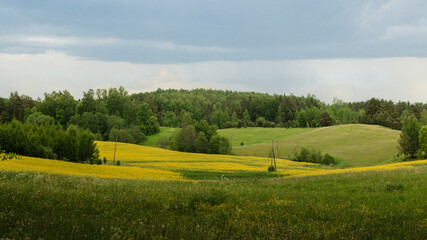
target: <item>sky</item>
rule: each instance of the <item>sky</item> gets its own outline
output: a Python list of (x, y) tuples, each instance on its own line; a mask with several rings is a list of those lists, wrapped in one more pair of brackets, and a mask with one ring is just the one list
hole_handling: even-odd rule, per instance
[(123, 86), (131, 93), (173, 88), (205, 88), (301, 95), (313, 94), (323, 101), (330, 102), (336, 97), (345, 101), (363, 101), (374, 97), (397, 101), (427, 102), (427, 0), (331, 0), (327, 1), (247, 0), (204, 0), (158, 0), (154, 1), (134, 0), (0, 0), (0, 96), (7, 97), (14, 91), (36, 98), (42, 97), (45, 92), (68, 90), (78, 99), (88, 89), (106, 88)]

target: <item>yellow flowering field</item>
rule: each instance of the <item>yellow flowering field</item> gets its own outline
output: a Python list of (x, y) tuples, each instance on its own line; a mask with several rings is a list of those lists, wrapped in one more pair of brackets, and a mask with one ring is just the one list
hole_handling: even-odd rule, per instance
[[(147, 180), (186, 180), (181, 174), (182, 171), (218, 172), (230, 173), (241, 172), (253, 172), (266, 173), (270, 162), (270, 158), (225, 155), (200, 154), (179, 152), (131, 144), (117, 143), (116, 161), (120, 160), (122, 166), (111, 166), (113, 158), (115, 143), (111, 142), (97, 142), (100, 152), (101, 158), (106, 157), (108, 161), (108, 165), (94, 165), (73, 163), (61, 161), (27, 157), (0, 162), (0, 170), (13, 171), (28, 171), (75, 176), (86, 176), (106, 178), (136, 179)], [(375, 166), (341, 169), (335, 169), (311, 163), (295, 162), (282, 159), (277, 159), (278, 175), (285, 177), (290, 177), (359, 172), (366, 171), (373, 171), (392, 170), (400, 168), (410, 168), (414, 165), (427, 164), (427, 160), (420, 161), (406, 162)]]
[(106, 178), (130, 179), (151, 180), (182, 180), (180, 174), (174, 172), (156, 169), (122, 166), (100, 165), (92, 165), (45, 159), (29, 157), (21, 157), (18, 159), (9, 160), (0, 162), (0, 170), (7, 171), (27, 171), (74, 176), (84, 176)]
[[(156, 148), (122, 143), (117, 143), (116, 160), (120, 160), (124, 164), (146, 168), (152, 168), (171, 171), (178, 171), (180, 170), (226, 172), (240, 171), (265, 172), (270, 164), (270, 158), (242, 156), (202, 154), (178, 152)], [(396, 163), (392, 164), (374, 166), (343, 169), (336, 169), (322, 168), (317, 164), (291, 161), (282, 159), (276, 159), (278, 174), (285, 176), (297, 176), (318, 175), (338, 173), (346, 173), (366, 171), (387, 170), (392, 170), (400, 168), (405, 168), (420, 164), (427, 164), (427, 160)], [(98, 142), (98, 146), (100, 150), (101, 157), (105, 157), (110, 160), (114, 158), (114, 142)]]

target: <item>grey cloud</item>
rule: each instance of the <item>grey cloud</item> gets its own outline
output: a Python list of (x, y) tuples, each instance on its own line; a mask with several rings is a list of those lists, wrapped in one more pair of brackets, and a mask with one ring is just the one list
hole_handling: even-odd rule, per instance
[(290, 94), (299, 95), (314, 94), (323, 101), (330, 102), (335, 97), (348, 101), (366, 100), (373, 97), (395, 100), (427, 102), (427, 96), (424, 91), (427, 87), (427, 58), (399, 58), (353, 59), (306, 60), (272, 61), (256, 61), (234, 62), (220, 61), (179, 64), (137, 64), (125, 62), (111, 62), (86, 60), (70, 56), (61, 52), (50, 51), (44, 54), (0, 54), (0, 96), (7, 97), (11, 91), (18, 91), (36, 98), (42, 96), (44, 92), (68, 89), (78, 98), (89, 89), (116, 87), (123, 86), (131, 92), (152, 91), (158, 88), (183, 88), (187, 89), (202, 88), (225, 89), (244, 91), (266, 92), (273, 94)]

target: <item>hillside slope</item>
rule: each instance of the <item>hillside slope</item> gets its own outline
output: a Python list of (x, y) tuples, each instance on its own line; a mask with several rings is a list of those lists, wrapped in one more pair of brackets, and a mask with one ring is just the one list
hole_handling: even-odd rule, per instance
[[(299, 147), (320, 150), (324, 153), (328, 153), (343, 160), (343, 165), (352, 166), (366, 166), (392, 162), (394, 157), (398, 152), (398, 142), (400, 131), (393, 130), (379, 126), (358, 124), (353, 124), (349, 125), (341, 125), (329, 127), (309, 129), (273, 129), (257, 128), (225, 129), (219, 130), (219, 134), (232, 139), (233, 151), (236, 155), (268, 157), (271, 151), (271, 141), (274, 140), (279, 149), (278, 156), (284, 158), (288, 158), (294, 155), (295, 149)], [(243, 147), (239, 144), (243, 142)]]

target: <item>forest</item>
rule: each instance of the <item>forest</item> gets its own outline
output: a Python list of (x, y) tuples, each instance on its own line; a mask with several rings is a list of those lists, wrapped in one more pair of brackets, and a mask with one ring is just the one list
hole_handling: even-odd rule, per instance
[(379, 125), (390, 128), (400, 130), (405, 119), (412, 115), (422, 126), (427, 124), (427, 103), (396, 102), (374, 98), (364, 101), (347, 103), (336, 98), (330, 105), (322, 102), (313, 95), (301, 96), (243, 92), (203, 89), (188, 90), (160, 89), (156, 91), (130, 94), (122, 87), (105, 89), (90, 90), (83, 92), (82, 99), (77, 99), (66, 90), (45, 93), (43, 98), (34, 99), (18, 92), (12, 92), (8, 98), (0, 98), (0, 121), (4, 123), (15, 121), (40, 126), (51, 124), (61, 126), (65, 132), (71, 126), (92, 132), (94, 140), (105, 140), (132, 143), (142, 143), (146, 136), (159, 132), (160, 126), (181, 128), (172, 139), (164, 139), (162, 144), (171, 149), (180, 151), (210, 153), (231, 153), (231, 147), (227, 138), (219, 137), (215, 129), (250, 127), (277, 127), (292, 128), (321, 127), (334, 125), (358, 123)]

